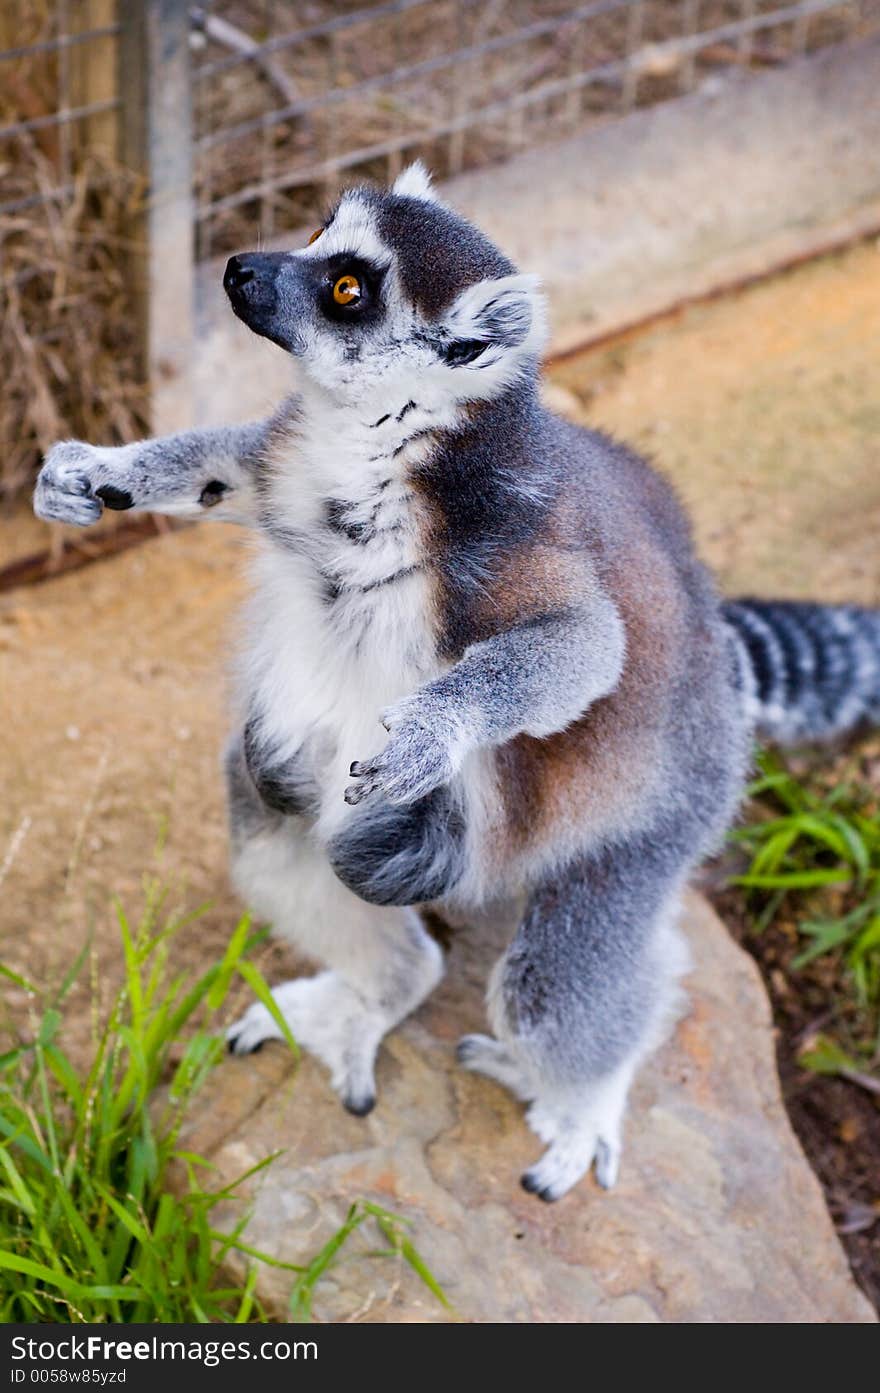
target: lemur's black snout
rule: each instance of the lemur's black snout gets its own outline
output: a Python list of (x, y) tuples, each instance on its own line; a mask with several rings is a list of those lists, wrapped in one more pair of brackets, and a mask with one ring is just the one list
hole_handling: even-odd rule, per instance
[(290, 347), (289, 321), (295, 308), (291, 293), (294, 287), (291, 258), (286, 254), (254, 252), (234, 255), (228, 260), (223, 277), (223, 284), (233, 311), (249, 328), (286, 348)]
[(255, 270), (249, 258), (241, 255), (234, 255), (228, 260), (223, 279), (224, 288), (228, 294), (240, 291), (244, 285), (253, 280), (255, 276)]
[(283, 253), (253, 253), (235, 254), (228, 260), (223, 279), (224, 288), (233, 300), (236, 296), (250, 298), (263, 296), (272, 292), (283, 269), (290, 266), (291, 258)]

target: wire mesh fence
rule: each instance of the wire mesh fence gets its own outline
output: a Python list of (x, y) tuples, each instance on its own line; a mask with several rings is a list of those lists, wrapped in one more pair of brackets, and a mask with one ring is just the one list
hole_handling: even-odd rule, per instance
[(0, 409), (0, 492), (26, 477), (32, 459), (76, 409), (122, 437), (141, 413), (140, 403), (120, 387), (115, 398), (103, 362), (150, 381), (153, 426), (186, 422), (195, 262), (316, 221), (340, 184), (349, 179), (387, 179), (417, 155), (441, 178), (501, 160), (527, 148), (757, 69), (773, 69), (825, 46), (880, 32), (880, 0), (417, 0), (103, 0), (8, 0), (0, 9), (0, 288), (5, 310), (0, 338), (7, 406)]
[[(192, 8), (175, 0), (152, 7), (161, 26), (173, 12), (189, 14), (189, 94), (194, 124), (181, 115), (180, 140), (192, 143), (198, 255), (224, 251), (258, 230), (264, 236), (312, 218), (343, 177), (393, 177), (408, 158), (421, 154), (442, 177), (485, 164), (648, 103), (669, 99), (738, 70), (772, 67), (823, 46), (880, 28), (880, 0), (589, 0), (372, 0), (212, 0)], [(130, 0), (17, 0), (0, 15), (0, 213), (16, 212), (74, 193), (74, 175), (87, 152), (120, 153), (127, 90), (120, 78), (120, 36), (146, 4)]]
[(118, 118), (121, 105), (117, 79), (118, 25), (115, 0), (20, 1), (0, 13), (0, 213), (18, 213), (51, 200), (61, 200), (74, 196), (76, 174), (86, 156), (99, 151), (109, 154), (116, 150)]
[(421, 154), (441, 177), (486, 164), (536, 143), (579, 131), (592, 122), (685, 93), (729, 70), (776, 66), (809, 51), (868, 30), (879, 18), (874, 0), (651, 0), (599, 0), (575, 5), (569, 0), (388, 0), (359, 4), (241, 0), (240, 4), (216, 3), (199, 11), (197, 49), (194, 56), (196, 214), (200, 255), (231, 248), (259, 231), (268, 238), (284, 227), (311, 221), (343, 177), (392, 177), (407, 159)]
[[(227, 249), (258, 228), (264, 236), (311, 218), (344, 176), (392, 178), (406, 160), (421, 154), (442, 177), (473, 168), (643, 105), (676, 97), (733, 70), (774, 67), (820, 47), (880, 28), (880, 0), (597, 0), (576, 5), (569, 0), (243, 0), (211, 0), (194, 7), (176, 1), (155, 7), (162, 24), (162, 11), (188, 11), (192, 130), (182, 121), (181, 138), (191, 140), (199, 255)], [(120, 33), (142, 6), (135, 0), (20, 0), (0, 17), (0, 213), (72, 196), (76, 169), (87, 152), (118, 153), (126, 93), (119, 79)]]

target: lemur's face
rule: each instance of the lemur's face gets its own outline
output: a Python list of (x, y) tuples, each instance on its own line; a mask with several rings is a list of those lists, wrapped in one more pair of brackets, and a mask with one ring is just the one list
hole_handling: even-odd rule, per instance
[(483, 234), (435, 198), (425, 169), (416, 164), (403, 173), (388, 193), (359, 188), (346, 192), (324, 225), (301, 250), (285, 253), (238, 255), (229, 260), (223, 282), (234, 311), (250, 328), (296, 356), (312, 379), (349, 401), (409, 399), (418, 385), (420, 400), (432, 399), (436, 405), (493, 396), (532, 364), (544, 341), (543, 306), (533, 277), (517, 275), (513, 266)]

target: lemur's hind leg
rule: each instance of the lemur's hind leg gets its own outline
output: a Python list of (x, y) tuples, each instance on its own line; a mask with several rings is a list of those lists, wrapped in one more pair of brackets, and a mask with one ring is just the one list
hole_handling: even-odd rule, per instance
[(459, 1060), (468, 1068), (497, 1080), (530, 1105), (526, 1118), (549, 1149), (522, 1177), (523, 1186), (546, 1200), (558, 1199), (595, 1164), (596, 1179), (607, 1189), (615, 1183), (619, 1168), (623, 1120), (629, 1087), (640, 1061), (660, 1042), (676, 1014), (679, 1001), (678, 981), (687, 969), (687, 950), (674, 924), (683, 858), (645, 841), (609, 849), (550, 880), (535, 893), (510, 947), (493, 972), (488, 994), (489, 1017), (497, 1038), (472, 1034), (459, 1042)]
[[(232, 829), (233, 877), (246, 902), (303, 953), (326, 964), (328, 970), (280, 984), (272, 993), (298, 1044), (319, 1058), (330, 1071), (332, 1084), (349, 1110), (363, 1116), (375, 1103), (374, 1063), (380, 1040), (427, 996), (443, 974), (442, 954), (414, 910), (370, 905), (348, 890), (334, 873), (323, 851), (311, 840), (306, 817), (287, 816), (266, 806), (256, 791), (238, 745), (232, 745), (227, 761)], [(263, 1005), (255, 1002), (228, 1031), (229, 1048), (236, 1054), (249, 1054), (270, 1039), (283, 1038), (273, 1018)]]

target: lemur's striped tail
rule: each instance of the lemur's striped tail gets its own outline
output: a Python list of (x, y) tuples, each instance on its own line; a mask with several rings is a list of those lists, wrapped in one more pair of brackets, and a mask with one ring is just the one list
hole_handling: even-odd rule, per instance
[(880, 725), (880, 612), (852, 606), (826, 606), (810, 603), (765, 601), (746, 599), (724, 603), (723, 615), (738, 637), (743, 685), (759, 736), (781, 743), (826, 739), (847, 733), (865, 722)]

